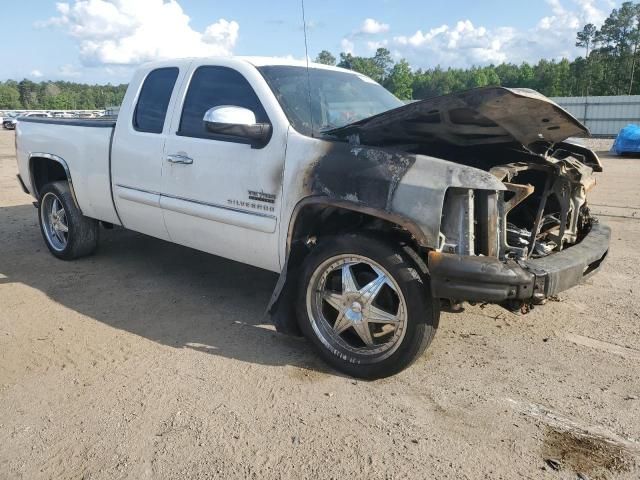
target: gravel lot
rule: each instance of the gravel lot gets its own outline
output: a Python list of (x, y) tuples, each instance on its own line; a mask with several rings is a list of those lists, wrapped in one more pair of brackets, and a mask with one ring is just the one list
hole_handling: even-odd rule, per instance
[(305, 341), (280, 335), (263, 322), (263, 311), (276, 280), (276, 275), (123, 230), (103, 231), (98, 255), (68, 264), (54, 259), (43, 244), (31, 200), (17, 186), (13, 133), (0, 130), (0, 478), (158, 479), (163, 478), (354, 478), (547, 479), (606, 478), (638, 479), (640, 450), (640, 160), (608, 158), (592, 197), (592, 208), (613, 228), (612, 251), (602, 273), (526, 316), (516, 316), (496, 307), (469, 307), (461, 314), (444, 314), (436, 338), (427, 353), (411, 369), (392, 378), (368, 383), (346, 378), (324, 367)]
[(571, 142), (572, 141), (582, 144), (595, 151), (600, 152), (604, 154), (608, 153), (614, 143), (614, 139), (600, 138), (571, 138)]

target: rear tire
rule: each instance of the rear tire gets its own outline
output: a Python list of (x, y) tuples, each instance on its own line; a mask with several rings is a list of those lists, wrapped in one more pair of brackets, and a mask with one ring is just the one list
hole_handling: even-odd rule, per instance
[(421, 355), (434, 337), (439, 319), (439, 304), (432, 299), (428, 275), (419, 273), (419, 269), (401, 247), (367, 236), (352, 234), (347, 234), (323, 239), (305, 259), (297, 300), (297, 314), (300, 328), (328, 363), (338, 370), (354, 377), (372, 379), (390, 376), (408, 367)]
[(97, 248), (98, 240), (98, 222), (93, 219), (83, 216), (74, 201), (68, 183), (64, 181), (57, 181), (45, 185), (40, 193), (40, 200), (38, 208), (38, 214), (41, 232), (44, 240), (51, 253), (59, 259), (70, 260), (93, 254)]

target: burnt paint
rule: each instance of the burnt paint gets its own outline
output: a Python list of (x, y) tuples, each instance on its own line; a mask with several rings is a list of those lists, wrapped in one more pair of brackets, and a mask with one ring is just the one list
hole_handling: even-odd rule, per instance
[(344, 200), (366, 205), (370, 208), (390, 211), (394, 192), (407, 171), (416, 162), (416, 155), (405, 152), (365, 146), (357, 146), (339, 142), (332, 142), (330, 146), (314, 165), (311, 175), (311, 195), (323, 195), (337, 199)]
[[(417, 156), (406, 152), (363, 146), (357, 146), (339, 142), (330, 142), (322, 154), (303, 175), (303, 181), (308, 197), (299, 204), (322, 203), (362, 212), (385, 219), (392, 218), (391, 206), (394, 194), (403, 177), (415, 162)], [(301, 259), (291, 259), (291, 243), (293, 239), (290, 231), (289, 242), (285, 263), (267, 308), (267, 315), (279, 333), (299, 335), (300, 331), (296, 322), (295, 307), (295, 288), (298, 282), (288, 281), (299, 276)], [(402, 224), (411, 231), (420, 232), (416, 226)], [(292, 219), (293, 223), (300, 208), (296, 208)]]

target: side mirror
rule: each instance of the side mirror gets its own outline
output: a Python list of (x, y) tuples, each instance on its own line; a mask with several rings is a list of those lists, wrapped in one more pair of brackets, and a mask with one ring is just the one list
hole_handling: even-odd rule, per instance
[(271, 137), (272, 127), (270, 123), (257, 123), (255, 115), (252, 111), (246, 108), (236, 106), (225, 105), (212, 108), (206, 111), (203, 120), (206, 130), (210, 133), (227, 137), (231, 140), (240, 141), (245, 141), (256, 148), (260, 148), (266, 145)]

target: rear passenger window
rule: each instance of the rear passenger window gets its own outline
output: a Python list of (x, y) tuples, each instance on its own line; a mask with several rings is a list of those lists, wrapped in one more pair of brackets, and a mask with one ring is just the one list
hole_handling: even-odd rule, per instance
[(171, 96), (179, 71), (176, 67), (154, 69), (146, 78), (142, 87), (134, 114), (133, 121), (133, 126), (137, 131), (153, 133), (162, 133), (166, 115)]
[(216, 138), (216, 135), (209, 133), (205, 128), (203, 120), (206, 111), (214, 107), (225, 105), (244, 107), (254, 112), (258, 123), (270, 122), (267, 115), (252, 87), (242, 74), (230, 68), (217, 66), (206, 66), (197, 68), (194, 74), (189, 87), (184, 103), (178, 135), (205, 138)]

